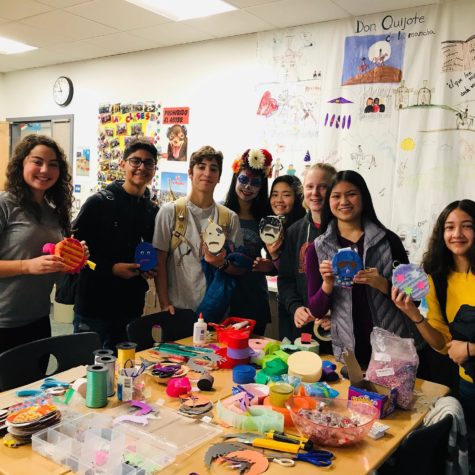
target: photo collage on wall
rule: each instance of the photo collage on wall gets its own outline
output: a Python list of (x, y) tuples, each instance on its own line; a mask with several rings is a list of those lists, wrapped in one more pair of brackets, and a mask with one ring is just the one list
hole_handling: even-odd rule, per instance
[(155, 101), (145, 101), (130, 103), (104, 103), (99, 106), (98, 148), (98, 189), (102, 189), (114, 180), (124, 178), (119, 166), (124, 150), (130, 141), (138, 137), (145, 137), (153, 143), (161, 154), (160, 138), (161, 112), (161, 104)]

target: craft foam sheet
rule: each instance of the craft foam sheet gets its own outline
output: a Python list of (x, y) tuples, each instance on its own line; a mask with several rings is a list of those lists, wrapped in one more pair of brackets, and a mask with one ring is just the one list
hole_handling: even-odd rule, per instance
[(392, 280), (392, 284), (400, 291), (408, 295), (414, 300), (420, 300), (428, 294), (429, 288), (429, 284), (427, 276), (421, 267), (414, 264), (401, 264), (393, 270)]

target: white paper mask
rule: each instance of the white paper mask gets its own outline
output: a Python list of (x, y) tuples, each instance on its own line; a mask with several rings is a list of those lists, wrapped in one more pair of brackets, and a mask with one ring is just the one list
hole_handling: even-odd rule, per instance
[(261, 240), (266, 244), (274, 244), (278, 240), (283, 228), (282, 224), (282, 220), (279, 216), (271, 215), (262, 218), (259, 224), (259, 231)]
[(207, 246), (209, 251), (214, 254), (218, 254), (222, 249), (225, 243), (225, 234), (221, 226), (209, 219), (209, 222), (204, 232), (203, 239)]

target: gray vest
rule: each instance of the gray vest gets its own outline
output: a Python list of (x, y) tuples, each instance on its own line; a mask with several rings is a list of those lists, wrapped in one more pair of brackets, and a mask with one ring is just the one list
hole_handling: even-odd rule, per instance
[[(393, 303), (390, 297), (371, 287), (366, 285), (367, 300), (371, 311), (373, 326), (381, 327), (401, 337), (414, 339), (417, 346), (423, 345), (422, 339), (413, 324)], [(331, 301), (331, 326), (333, 353), (337, 360), (342, 361), (342, 353), (345, 348), (354, 350), (355, 346), (353, 329), (352, 308), (352, 291), (335, 285), (333, 289)], [(377, 268), (380, 274), (387, 279), (391, 280), (393, 259), (390, 246), (385, 231), (371, 221), (364, 220), (363, 224), (364, 232), (364, 245), (363, 266)], [(341, 247), (338, 243), (336, 229), (336, 221), (332, 220), (325, 233), (317, 238), (314, 242), (319, 262), (326, 260), (331, 260)]]

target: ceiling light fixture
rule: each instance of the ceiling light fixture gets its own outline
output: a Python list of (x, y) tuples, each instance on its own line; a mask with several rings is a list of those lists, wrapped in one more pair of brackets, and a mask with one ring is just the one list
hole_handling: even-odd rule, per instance
[(166, 17), (174, 21), (180, 21), (209, 16), (230, 11), (237, 10), (235, 7), (221, 0), (125, 0), (140, 7)]
[(5, 54), (5, 55), (22, 53), (25, 52), (38, 49), (37, 47), (31, 46), (17, 41), (2, 37), (0, 37), (0, 54)]

